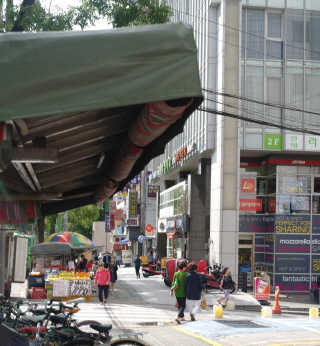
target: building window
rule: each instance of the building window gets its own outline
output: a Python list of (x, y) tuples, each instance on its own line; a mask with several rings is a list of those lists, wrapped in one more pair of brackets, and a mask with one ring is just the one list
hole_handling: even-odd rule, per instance
[(260, 59), (264, 59), (264, 41), (265, 19), (265, 14), (264, 10), (247, 10), (247, 41), (246, 54), (247, 58)]

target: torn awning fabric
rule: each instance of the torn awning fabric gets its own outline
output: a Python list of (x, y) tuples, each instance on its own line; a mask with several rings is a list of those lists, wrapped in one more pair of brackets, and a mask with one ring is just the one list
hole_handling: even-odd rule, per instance
[(143, 110), (137, 118), (129, 131), (128, 135), (129, 139), (122, 144), (119, 151), (114, 165), (110, 174), (99, 187), (95, 194), (95, 198), (99, 203), (111, 197), (117, 188), (117, 184), (126, 178), (127, 178), (132, 169), (133, 166), (141, 155), (145, 147), (164, 132), (167, 128), (178, 120), (186, 109), (193, 103), (193, 97), (184, 102), (186, 103), (182, 106), (174, 107), (162, 101), (147, 103)]

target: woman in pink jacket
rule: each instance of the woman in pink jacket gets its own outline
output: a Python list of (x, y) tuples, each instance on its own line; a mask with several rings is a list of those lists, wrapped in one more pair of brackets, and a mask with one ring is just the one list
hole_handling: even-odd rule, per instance
[[(99, 264), (99, 268), (96, 272), (96, 274), (94, 284), (99, 286), (98, 287), (98, 293), (100, 304), (101, 305), (106, 304), (107, 302), (109, 285), (110, 281), (110, 274), (109, 270), (104, 267), (104, 263), (100, 263), (102, 264)], [(103, 291), (105, 299), (103, 301)]]

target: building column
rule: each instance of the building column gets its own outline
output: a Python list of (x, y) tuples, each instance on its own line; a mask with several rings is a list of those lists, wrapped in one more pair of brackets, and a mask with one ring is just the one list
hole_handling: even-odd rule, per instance
[[(216, 147), (211, 158), (211, 210), (210, 215), (209, 264), (220, 263), (224, 266), (228, 266), (233, 274), (237, 276), (238, 270), (238, 209), (239, 191), (238, 185), (239, 163), (240, 151), (238, 137), (239, 130), (238, 125), (238, 120), (233, 118), (220, 115), (216, 115)], [(226, 93), (234, 95), (240, 95), (239, 71), (240, 61), (240, 28), (241, 8), (242, 4), (241, 0), (221, 0), (219, 21), (217, 29), (218, 45), (216, 67), (217, 78), (216, 82), (217, 90), (222, 93)], [(216, 96), (221, 105), (218, 110), (234, 114), (238, 114), (239, 99), (235, 98), (231, 98), (220, 96)]]

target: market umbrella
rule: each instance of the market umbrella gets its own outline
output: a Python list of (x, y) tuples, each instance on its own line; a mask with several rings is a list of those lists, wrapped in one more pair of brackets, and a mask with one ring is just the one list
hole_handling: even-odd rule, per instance
[(74, 246), (93, 246), (94, 244), (93, 242), (83, 235), (78, 233), (72, 232), (59, 232), (61, 233), (56, 233), (52, 234), (45, 239), (44, 242), (63, 242), (72, 244)]

